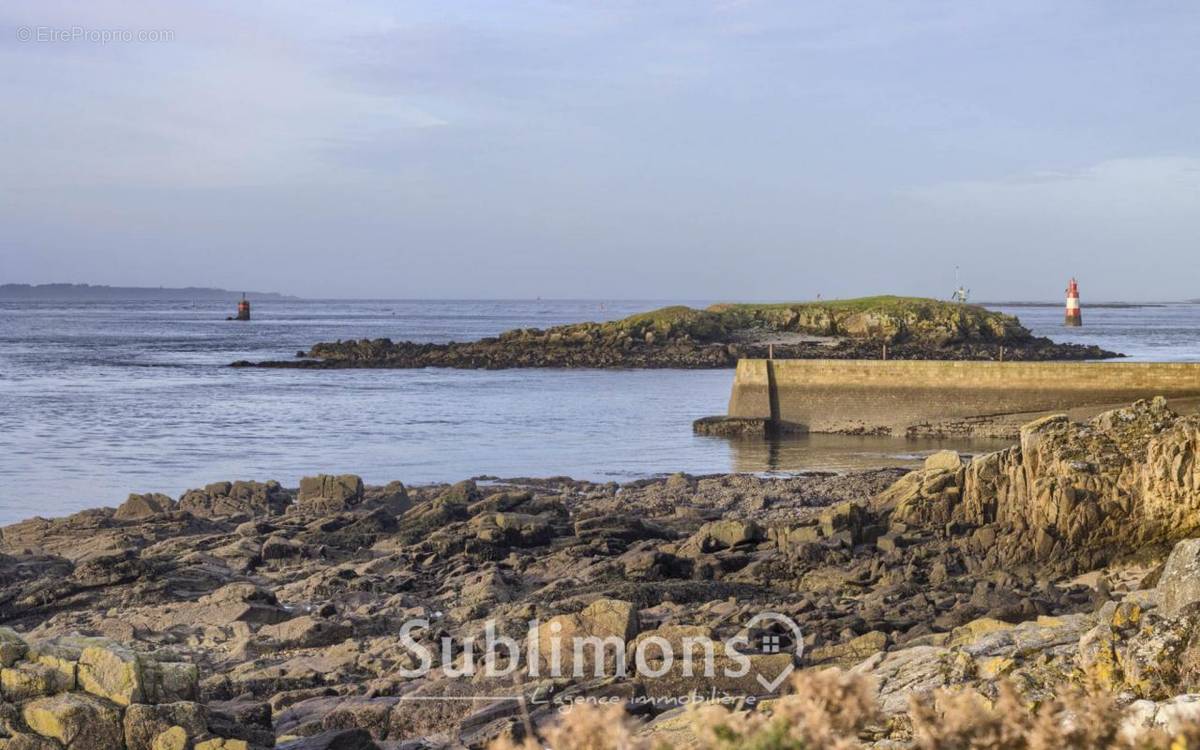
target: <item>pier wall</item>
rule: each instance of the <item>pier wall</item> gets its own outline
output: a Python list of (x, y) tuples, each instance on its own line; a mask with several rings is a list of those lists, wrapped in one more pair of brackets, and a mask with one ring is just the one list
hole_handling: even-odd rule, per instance
[(777, 360), (747, 359), (738, 363), (729, 405), (729, 417), (766, 418), (800, 431), (923, 436), (969, 434), (1002, 437), (1015, 435), (1020, 424), (1049, 413), (1066, 413), (1078, 420), (1144, 398), (1164, 395), (1175, 409), (1187, 413), (1200, 409), (1200, 363), (1028, 362), (873, 360)]

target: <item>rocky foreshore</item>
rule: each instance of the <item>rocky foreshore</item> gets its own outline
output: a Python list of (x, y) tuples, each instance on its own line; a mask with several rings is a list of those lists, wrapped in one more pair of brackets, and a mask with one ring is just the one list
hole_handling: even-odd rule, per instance
[[(1200, 416), (1178, 417), (1157, 400), (1102, 415), (1084, 425), (1053, 417), (1027, 425), (1010, 449), (966, 459), (948, 451), (932, 455), (918, 472), (890, 470), (777, 478), (679, 475), (618, 485), (564, 479), (476, 480), (427, 487), (366, 486), (355, 476), (313, 476), (292, 490), (274, 482), (218, 482), (176, 497), (133, 494), (121, 507), (86, 511), (59, 520), (31, 519), (0, 531), (0, 748), (140, 749), (477, 747), (552, 734), (561, 706), (585, 700), (615, 705), (632, 735), (679, 747), (703, 745), (679, 700), (698, 695), (771, 696), (783, 688), (775, 678), (794, 667), (809, 675), (834, 665), (866, 679), (876, 716), (843, 741), (891, 748), (912, 746), (930, 720), (929, 699), (938, 688), (971, 688), (992, 699), (1011, 689), (1036, 703), (1085, 683), (1101, 688), (1124, 713), (1124, 730), (1179, 730), (1200, 712), (1200, 565), (1200, 527)], [(741, 635), (753, 646), (746, 674), (690, 675), (660, 652), (698, 637), (727, 643)], [(583, 672), (556, 678), (547, 661), (554, 637), (583, 636), (655, 658), (620, 677), (607, 651), (561, 655)], [(481, 642), (491, 634), (538, 646), (530, 660), (542, 668), (488, 677), (483, 649), (465, 647), (470, 635)], [(736, 727), (791, 704), (742, 700), (724, 707)], [(421, 670), (420, 645), (429, 646), (431, 670)], [(926, 743), (922, 747), (1025, 747)], [(798, 654), (791, 622), (802, 632), (803, 652)]]
[(434, 367), (472, 369), (537, 368), (670, 368), (693, 369), (734, 367), (739, 358), (860, 359), (933, 359), (1038, 361), (1096, 359), (1121, 356), (1095, 346), (1056, 343), (1045, 337), (1035, 337), (1013, 317), (974, 306), (911, 298), (879, 297), (854, 300), (771, 305), (718, 305), (702, 310), (674, 306), (606, 323), (578, 323), (546, 329), (519, 329), (473, 342), (429, 343), (401, 342), (383, 339), (318, 343), (292, 360), (233, 363), (237, 367), (298, 368), (411, 368)]

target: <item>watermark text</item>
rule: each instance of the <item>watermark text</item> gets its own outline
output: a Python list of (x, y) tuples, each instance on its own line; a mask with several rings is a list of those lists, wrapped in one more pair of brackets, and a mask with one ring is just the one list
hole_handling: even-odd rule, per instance
[(71, 43), (94, 44), (144, 43), (160, 43), (173, 42), (175, 38), (175, 30), (169, 29), (97, 28), (78, 25), (68, 26), (39, 26), (22, 26), (17, 28), (15, 34), (17, 41), (28, 43), (64, 44)]

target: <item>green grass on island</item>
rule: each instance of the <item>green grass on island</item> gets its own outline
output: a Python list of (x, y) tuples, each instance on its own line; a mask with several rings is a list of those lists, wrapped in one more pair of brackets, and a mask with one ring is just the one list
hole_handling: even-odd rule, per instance
[(979, 306), (926, 298), (880, 295), (859, 298), (776, 303), (720, 303), (702, 310), (680, 305), (661, 308), (603, 324), (588, 324), (639, 334), (651, 331), (674, 339), (682, 334), (701, 341), (721, 340), (744, 331), (786, 332), (810, 335), (889, 340), (911, 339), (944, 342), (971, 340), (1014, 341), (1027, 339), (1030, 335), (1016, 317), (988, 310)]
[(773, 303), (717, 303), (705, 309), (718, 312), (726, 309), (749, 310), (773, 310), (807, 308), (821, 308), (833, 311), (852, 313), (868, 311), (905, 313), (916, 311), (930, 311), (946, 309), (958, 310), (965, 307), (986, 311), (983, 307), (929, 298), (889, 295), (875, 295), (855, 298)]

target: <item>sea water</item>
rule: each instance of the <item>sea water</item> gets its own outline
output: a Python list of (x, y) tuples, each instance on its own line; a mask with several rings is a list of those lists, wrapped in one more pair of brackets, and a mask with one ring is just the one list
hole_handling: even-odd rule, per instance
[[(726, 411), (733, 370), (269, 370), (228, 368), (231, 361), (289, 358), (317, 341), (383, 337), (431, 342), (471, 340), (517, 327), (617, 318), (674, 302), (663, 301), (263, 301), (254, 305), (251, 323), (226, 322), (233, 306), (220, 303), (138, 302), (118, 303), (0, 303), (0, 525), (34, 515), (55, 516), (94, 506), (119, 504), (129, 492), (162, 492), (173, 495), (221, 479), (275, 479), (294, 487), (301, 476), (320, 472), (361, 474), (367, 482), (429, 483), (486, 475), (503, 477), (564, 475), (600, 481), (623, 480), (674, 472), (786, 472), (913, 464), (940, 446), (987, 451), (997, 444), (814, 435), (775, 442), (693, 436), (691, 420)], [(1018, 315), (1038, 334), (1123, 351), (1136, 360), (1200, 360), (1200, 305), (1084, 308), (1084, 328), (1064, 329), (1060, 307), (998, 307)]]

